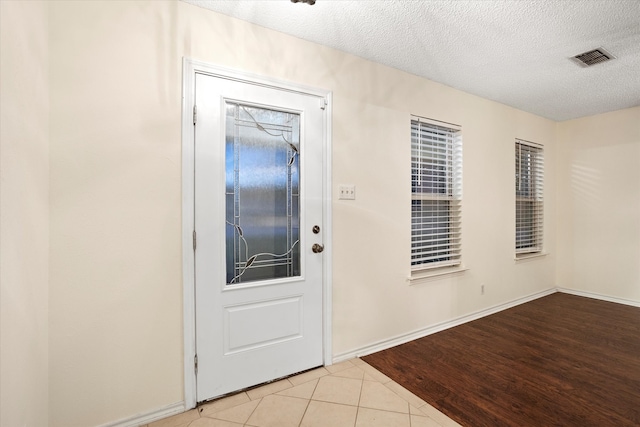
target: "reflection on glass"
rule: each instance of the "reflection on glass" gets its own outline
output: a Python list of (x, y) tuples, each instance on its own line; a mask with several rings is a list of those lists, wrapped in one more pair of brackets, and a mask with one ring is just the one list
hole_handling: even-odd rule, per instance
[(228, 102), (226, 107), (225, 169), (226, 181), (226, 281), (229, 285), (254, 281), (296, 276), (300, 275), (299, 224), (299, 179), (300, 115)]

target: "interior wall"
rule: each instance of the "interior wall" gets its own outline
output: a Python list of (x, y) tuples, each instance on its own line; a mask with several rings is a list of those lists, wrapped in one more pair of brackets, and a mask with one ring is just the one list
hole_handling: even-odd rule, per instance
[(39, 1), (27, 2), (0, 1), (0, 237), (0, 426), (46, 427), (48, 420), (48, 324), (49, 176), (49, 149), (48, 130), (49, 126), (48, 31), (48, 3)]
[(563, 195), (558, 199), (558, 252), (557, 281), (559, 286), (640, 303), (640, 106), (639, 107), (558, 123), (558, 193)]
[(127, 2), (71, 1), (50, 4), (51, 104), (51, 174), (50, 423), (51, 427), (96, 426), (183, 401), (182, 362), (181, 179), (181, 55), (176, 48), (181, 41), (176, 32), (177, 2), (151, 1)]
[[(181, 220), (181, 59), (185, 57), (333, 91), (333, 350), (336, 357), (393, 337), (550, 288), (555, 287), (555, 168), (547, 167), (545, 194), (545, 245), (549, 255), (525, 262), (515, 262), (514, 141), (516, 137), (544, 144), (547, 165), (555, 164), (556, 123), (347, 54), (175, 1), (131, 2), (51, 2), (50, 10), (51, 147), (50, 426), (94, 426), (160, 408), (183, 400)], [(462, 125), (464, 150), (463, 253), (466, 272), (410, 285), (407, 280), (410, 270), (410, 113)], [(337, 200), (338, 184), (355, 184), (356, 201)]]

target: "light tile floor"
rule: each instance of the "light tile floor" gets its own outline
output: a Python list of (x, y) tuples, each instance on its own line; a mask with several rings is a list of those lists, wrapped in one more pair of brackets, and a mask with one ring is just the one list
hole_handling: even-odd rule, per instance
[(146, 427), (354, 427), (459, 427), (461, 426), (360, 359), (354, 359), (334, 365), (320, 368), (211, 402), (186, 412), (148, 424)]

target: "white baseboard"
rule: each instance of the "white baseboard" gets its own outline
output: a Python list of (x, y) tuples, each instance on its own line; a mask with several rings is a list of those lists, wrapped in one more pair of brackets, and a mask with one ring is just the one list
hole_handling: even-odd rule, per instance
[(181, 413), (185, 411), (185, 406), (184, 402), (177, 402), (148, 412), (139, 414), (120, 420), (103, 424), (97, 427), (136, 427), (143, 425), (174, 415)]
[(629, 300), (610, 296), (579, 290), (558, 287), (557, 290), (559, 292), (595, 299), (626, 305), (637, 307), (640, 307), (640, 301)]
[(504, 303), (500, 304), (478, 311), (427, 327), (403, 334), (343, 353), (334, 356), (333, 362), (336, 363), (357, 357), (365, 356), (380, 351), (451, 328), (504, 310), (557, 292), (557, 288), (552, 288), (539, 292)]

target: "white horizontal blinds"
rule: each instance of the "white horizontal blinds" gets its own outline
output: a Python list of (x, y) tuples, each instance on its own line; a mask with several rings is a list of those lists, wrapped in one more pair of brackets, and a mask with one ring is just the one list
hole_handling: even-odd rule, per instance
[(543, 199), (544, 167), (543, 146), (522, 140), (516, 140), (515, 147), (516, 211), (516, 255), (541, 252), (543, 244)]
[(461, 208), (462, 156), (461, 128), (455, 125), (412, 117), (411, 124), (412, 166), (411, 180), (412, 196), (412, 221), (411, 264), (413, 269), (447, 266), (460, 264), (461, 252)]

